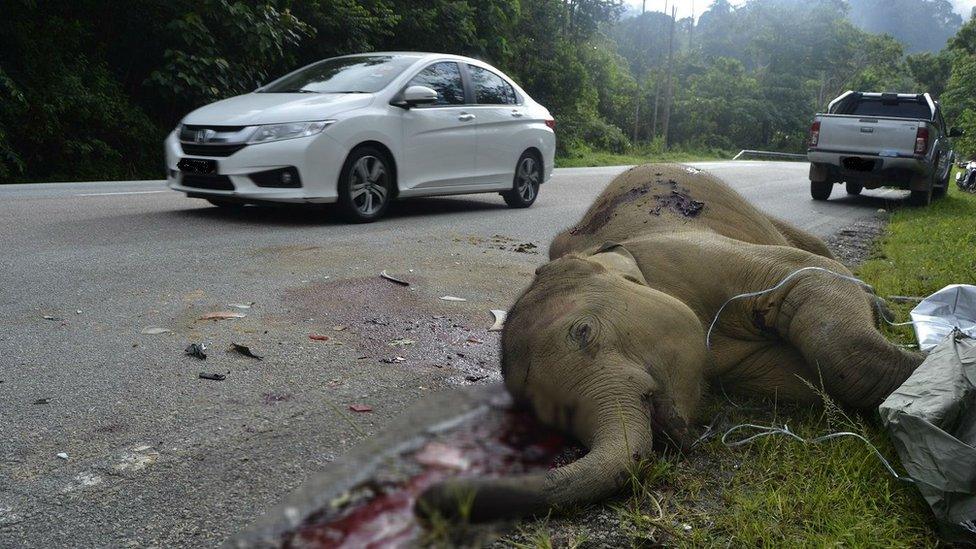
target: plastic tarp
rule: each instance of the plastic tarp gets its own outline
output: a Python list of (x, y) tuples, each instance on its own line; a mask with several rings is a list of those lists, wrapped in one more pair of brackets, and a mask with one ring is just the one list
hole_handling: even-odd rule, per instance
[(911, 311), (910, 316), (914, 327), (921, 351), (928, 352), (939, 344), (956, 328), (972, 337), (976, 337), (976, 286), (963, 284), (955, 284), (947, 286), (924, 299)]
[(931, 507), (944, 538), (951, 542), (976, 545), (976, 340), (959, 331), (950, 331), (948, 337), (939, 342), (925, 360), (905, 382), (883, 402), (879, 409), (882, 419), (890, 434), (903, 466)]

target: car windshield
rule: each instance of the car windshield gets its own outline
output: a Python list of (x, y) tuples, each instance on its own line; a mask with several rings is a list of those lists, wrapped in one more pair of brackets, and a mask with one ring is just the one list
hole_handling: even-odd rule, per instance
[(373, 93), (382, 89), (418, 59), (414, 56), (400, 55), (370, 55), (327, 59), (310, 65), (277, 80), (256, 91), (260, 93)]

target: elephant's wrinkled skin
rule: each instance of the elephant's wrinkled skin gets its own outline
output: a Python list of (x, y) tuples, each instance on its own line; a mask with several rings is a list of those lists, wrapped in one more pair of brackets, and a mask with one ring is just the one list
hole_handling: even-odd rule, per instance
[(686, 425), (693, 417), (703, 391), (709, 383), (808, 403), (818, 399), (805, 380), (849, 408), (874, 408), (915, 369), (922, 359), (889, 343), (874, 327), (873, 296), (857, 284), (814, 269), (800, 273), (774, 292), (729, 303), (716, 324), (708, 350), (705, 335), (720, 307), (735, 295), (770, 288), (801, 267), (816, 267), (851, 276), (817, 238), (760, 212), (724, 183), (691, 167), (650, 165), (631, 170), (614, 179), (576, 226), (557, 236), (550, 247), (551, 262), (537, 269), (534, 281), (512, 308), (502, 336), (502, 369), (507, 388), (519, 404), (530, 406), (544, 423), (569, 431), (590, 448), (590, 452), (575, 463), (541, 474), (499, 479), (453, 481), (433, 487), (423, 495), (417, 509), (454, 514), (460, 501), (473, 501), (470, 518), (478, 520), (545, 512), (553, 507), (596, 501), (619, 491), (633, 462), (651, 453), (654, 432), (683, 446), (687, 439)]

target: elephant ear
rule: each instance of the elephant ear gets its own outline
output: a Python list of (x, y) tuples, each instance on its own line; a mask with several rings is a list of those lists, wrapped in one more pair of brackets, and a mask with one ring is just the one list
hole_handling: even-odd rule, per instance
[(590, 257), (591, 260), (603, 265), (606, 269), (619, 275), (635, 283), (647, 286), (648, 284), (638, 265), (636, 260), (632, 255), (623, 245), (613, 242), (606, 242), (597, 249)]

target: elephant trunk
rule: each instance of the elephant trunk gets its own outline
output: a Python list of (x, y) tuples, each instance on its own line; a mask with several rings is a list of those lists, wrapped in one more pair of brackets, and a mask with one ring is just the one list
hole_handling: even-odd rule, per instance
[(454, 479), (429, 487), (420, 497), (415, 507), (417, 514), (428, 516), (436, 513), (448, 518), (460, 518), (477, 522), (544, 514), (557, 507), (563, 508), (591, 503), (612, 496), (625, 486), (639, 459), (651, 454), (652, 434), (647, 408), (640, 397), (634, 397), (635, 403), (605, 402), (598, 405), (598, 423), (589, 445), (590, 451), (576, 462), (541, 473), (491, 479)]

